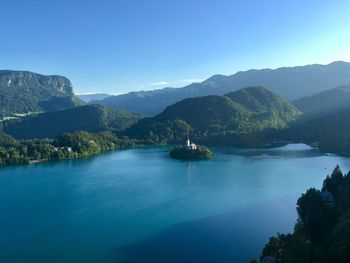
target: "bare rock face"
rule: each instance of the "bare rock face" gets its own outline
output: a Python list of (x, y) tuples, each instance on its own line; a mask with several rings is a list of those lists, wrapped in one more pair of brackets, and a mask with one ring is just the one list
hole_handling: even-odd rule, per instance
[(0, 117), (9, 116), (16, 114), (23, 114), (31, 112), (37, 112), (67, 108), (69, 108), (81, 104), (81, 101), (74, 95), (71, 81), (65, 77), (61, 76), (46, 76), (26, 71), (0, 70)]
[(26, 71), (18, 71), (2, 70), (0, 73), (0, 88), (6, 87), (10, 87), (16, 89), (21, 88), (34, 91), (38, 89), (43, 89), (58, 95), (73, 95), (73, 90), (72, 83), (66, 77), (53, 75), (54, 76), (47, 76), (34, 73)]

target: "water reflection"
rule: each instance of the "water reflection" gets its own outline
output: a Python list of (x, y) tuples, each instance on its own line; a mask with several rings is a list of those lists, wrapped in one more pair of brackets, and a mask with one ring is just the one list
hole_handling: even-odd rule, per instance
[(232, 148), (219, 148), (218, 150), (225, 154), (237, 155), (249, 158), (272, 158), (276, 157), (289, 158), (304, 158), (321, 156), (322, 154), (317, 148), (313, 147), (303, 144), (290, 144), (285, 146), (273, 148), (252, 149)]
[(243, 262), (247, 262), (254, 257), (258, 258), (263, 247), (267, 241), (267, 237), (273, 235), (278, 231), (288, 232), (292, 230), (292, 227), (296, 219), (296, 212), (288, 208), (295, 205), (291, 202), (292, 198), (288, 198), (252, 206), (233, 212), (192, 220), (177, 224), (147, 239), (119, 247), (117, 250), (124, 258), (118, 262), (131, 263), (141, 263), (145, 262), (160, 263), (176, 263), (180, 262), (185, 263), (199, 262), (204, 263), (218, 262), (229, 263), (234, 262), (238, 263)]

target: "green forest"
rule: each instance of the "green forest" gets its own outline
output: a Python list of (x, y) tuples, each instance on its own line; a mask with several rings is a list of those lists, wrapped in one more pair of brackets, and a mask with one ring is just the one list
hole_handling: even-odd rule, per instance
[(91, 133), (83, 131), (72, 133), (66, 133), (53, 140), (44, 139), (42, 140), (34, 140), (18, 141), (8, 135), (0, 133), (0, 165), (7, 165), (33, 162), (37, 161), (41, 161), (73, 158), (82, 157), (89, 157), (105, 151), (134, 147), (136, 146), (136, 142), (125, 137), (118, 137), (115, 133), (108, 131), (96, 133)]
[[(8, 164), (41, 159), (68, 158), (76, 155), (72, 152), (66, 153), (63, 148), (72, 146), (60, 145), (57, 151), (51, 149), (57, 141), (65, 133), (74, 134), (81, 131), (85, 131), (92, 134), (100, 134), (105, 131), (109, 131), (118, 138), (130, 138), (130, 141), (145, 145), (174, 144), (182, 143), (186, 138), (188, 132), (193, 140), (202, 145), (219, 146), (262, 147), (278, 146), (289, 143), (305, 143), (318, 146), (321, 151), (342, 154), (349, 154), (350, 144), (350, 110), (344, 106), (349, 90), (348, 86), (333, 89), (295, 102), (299, 109), (281, 97), (261, 86), (244, 88), (227, 94), (223, 96), (213, 95), (185, 99), (167, 107), (163, 112), (153, 117), (147, 117), (143, 114), (114, 109), (99, 105), (87, 105), (58, 110), (50, 111), (14, 119), (0, 121), (0, 130), (19, 141), (10, 145), (2, 144), (2, 163)], [(58, 86), (65, 85), (67, 94), (71, 94), (70, 82), (60, 78), (51, 78), (51, 91), (54, 95)], [(341, 107), (332, 108), (330, 103), (318, 103), (327, 97), (335, 98)], [(67, 97), (51, 97), (55, 102), (48, 105), (63, 103)], [(17, 87), (22, 88), (21, 80), (26, 78), (27, 74), (17, 76)], [(36, 75), (37, 81), (45, 84), (46, 79)], [(84, 153), (74, 150), (80, 156)], [(101, 150), (90, 150), (95, 153)], [(39, 157), (38, 151), (43, 153)], [(2, 81), (4, 86), (7, 81)]]
[(12, 120), (8, 120), (0, 123), (4, 132), (18, 139), (31, 139), (54, 138), (64, 133), (78, 131), (99, 132), (108, 130), (116, 131), (125, 129), (138, 121), (144, 117), (144, 115), (125, 111), (112, 109), (101, 105), (83, 105), (85, 106), (76, 107), (69, 109), (62, 110), (43, 113)]
[(321, 190), (311, 188), (298, 199), (297, 204), (297, 210), (299, 217), (295, 225), (293, 234), (278, 234), (270, 239), (264, 248), (261, 255), (260, 260), (267, 258), (273, 258), (275, 263), (298, 263), (302, 262), (306, 263), (310, 262), (341, 262), (345, 263), (350, 262), (350, 172), (344, 175), (338, 165), (330, 175), (325, 179)]
[(177, 146), (170, 151), (170, 156), (175, 159), (184, 160), (196, 160), (209, 159), (214, 157), (214, 153), (207, 148), (207, 147), (199, 145), (196, 149), (189, 149), (183, 146)]
[(286, 128), (289, 124), (297, 119), (301, 115), (300, 111), (285, 100), (262, 87), (251, 87), (221, 96), (208, 96), (186, 99), (172, 105), (167, 108), (162, 113), (151, 118), (145, 118), (129, 128), (125, 130), (124, 134), (132, 138), (136, 138), (147, 144), (157, 144), (178, 143), (182, 141), (186, 138), (186, 132), (188, 129), (194, 140), (203, 144), (226, 145), (255, 146), (266, 143), (267, 134), (272, 130), (280, 130)]

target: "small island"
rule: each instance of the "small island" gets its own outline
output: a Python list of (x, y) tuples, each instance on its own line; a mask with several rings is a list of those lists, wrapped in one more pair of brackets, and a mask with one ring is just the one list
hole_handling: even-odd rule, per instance
[(188, 138), (185, 146), (176, 146), (175, 148), (170, 151), (170, 156), (175, 159), (186, 160), (201, 160), (213, 158), (215, 156), (213, 152), (212, 152), (206, 147), (197, 145), (192, 142)]

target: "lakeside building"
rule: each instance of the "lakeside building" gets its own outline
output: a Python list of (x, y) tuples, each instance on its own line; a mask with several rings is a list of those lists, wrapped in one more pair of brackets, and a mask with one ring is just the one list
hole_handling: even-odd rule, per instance
[(190, 141), (189, 137), (187, 137), (186, 145), (187, 149), (192, 150), (196, 150), (197, 149), (197, 145)]

